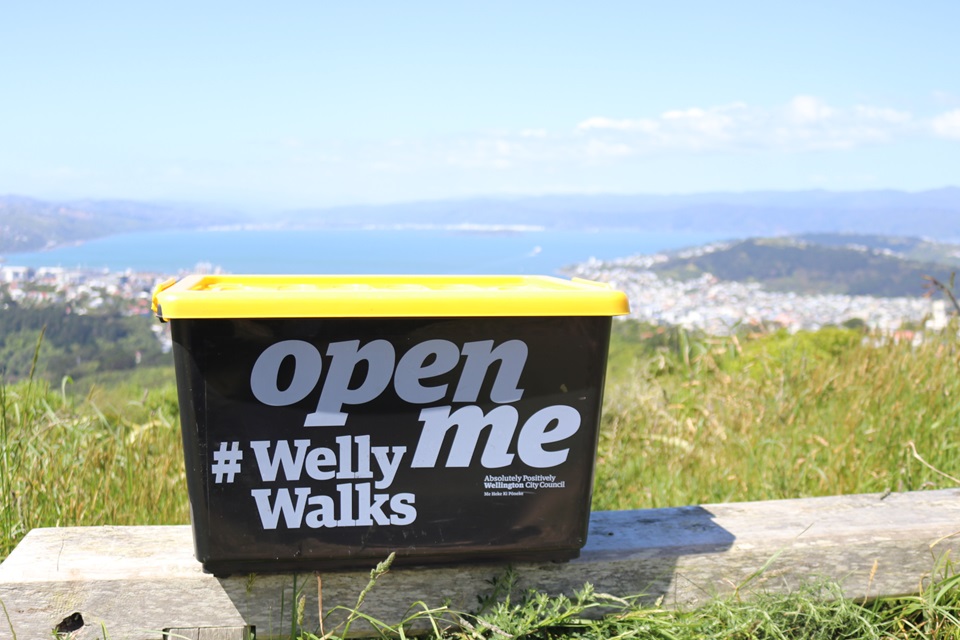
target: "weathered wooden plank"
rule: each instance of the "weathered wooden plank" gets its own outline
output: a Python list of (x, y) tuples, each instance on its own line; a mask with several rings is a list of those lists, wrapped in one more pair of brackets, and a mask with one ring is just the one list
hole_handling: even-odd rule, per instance
[[(515, 565), (519, 588), (569, 594), (589, 581), (600, 591), (621, 595), (643, 594), (668, 606), (691, 605), (742, 586), (751, 579), (745, 590), (792, 590), (805, 581), (822, 577), (840, 582), (847, 597), (859, 598), (912, 593), (944, 553), (960, 554), (960, 489), (885, 495), (878, 494), (599, 513), (591, 517), (590, 538), (580, 558), (570, 562)], [(37, 529), (32, 531), (0, 567), (0, 596), (19, 637), (46, 637), (54, 624), (75, 612), (82, 613), (85, 624), (75, 638), (97, 638), (102, 623), (111, 638), (160, 639), (163, 629), (255, 625), (259, 638), (289, 630), (298, 598), (304, 598), (304, 629), (319, 628), (318, 578), (315, 574), (238, 576), (220, 579), (204, 573), (194, 558), (189, 526)], [(453, 608), (470, 611), (505, 567), (496, 565), (394, 569), (383, 577), (362, 606), (364, 612), (391, 624), (400, 621), (413, 602), (421, 600), (431, 607), (448, 601)], [(370, 576), (367, 570), (321, 574), (324, 612), (352, 606)], [(344, 616), (335, 610), (324, 622), (328, 631)], [(7, 621), (0, 617), (0, 639), (8, 635)], [(762, 576), (750, 579), (758, 569), (767, 566)]]
[(217, 627), (195, 628), (177, 628), (165, 630), (163, 640), (250, 640), (252, 636), (248, 627), (242, 626), (240, 627)]

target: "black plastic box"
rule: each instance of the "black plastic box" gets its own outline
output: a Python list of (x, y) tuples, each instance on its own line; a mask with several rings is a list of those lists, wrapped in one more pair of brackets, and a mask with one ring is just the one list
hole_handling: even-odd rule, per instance
[[(157, 292), (158, 317), (171, 321), (187, 477), (197, 557), (207, 571), (219, 574), (370, 566), (396, 551), (398, 564), (500, 560), (566, 560), (577, 556), (586, 539), (611, 316), (625, 312), (627, 303), (621, 293), (595, 284), (546, 278), (477, 277), (353, 278), (354, 289), (334, 277), (205, 276), (188, 278)], [(273, 317), (263, 317), (260, 304), (272, 308)], [(246, 318), (238, 296), (255, 316)], [(457, 308), (470, 315), (450, 315)]]

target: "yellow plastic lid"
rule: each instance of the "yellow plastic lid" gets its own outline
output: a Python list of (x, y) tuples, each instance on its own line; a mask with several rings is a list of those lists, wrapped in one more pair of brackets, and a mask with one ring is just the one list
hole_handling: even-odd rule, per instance
[(362, 276), (338, 275), (195, 275), (162, 283), (153, 294), (153, 309), (161, 320), (182, 319), (372, 317), (579, 316), (609, 316), (626, 314), (629, 310), (626, 295), (606, 284), (579, 279), (569, 280), (545, 276), (453, 276), (441, 275), (419, 276), (393, 275)]

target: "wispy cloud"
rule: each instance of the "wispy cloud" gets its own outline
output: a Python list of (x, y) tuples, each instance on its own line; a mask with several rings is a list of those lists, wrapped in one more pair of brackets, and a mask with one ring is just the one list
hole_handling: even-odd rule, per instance
[(698, 106), (666, 110), (658, 114), (623, 117), (596, 115), (586, 118), (564, 130), (533, 126), (512, 130), (482, 131), (454, 136), (412, 137), (354, 145), (323, 145), (294, 138), (282, 141), (282, 146), (305, 165), (313, 165), (320, 171), (333, 161), (376, 174), (439, 174), (448, 169), (456, 174), (477, 173), (521, 175), (525, 171), (541, 171), (543, 175), (559, 175), (565, 170), (578, 167), (596, 168), (636, 159), (655, 159), (663, 153), (676, 157), (686, 154), (719, 156), (746, 154), (761, 158), (818, 152), (842, 152), (863, 147), (881, 145), (912, 137), (940, 137), (960, 141), (960, 109), (921, 119), (906, 111), (875, 104), (835, 105), (813, 95), (799, 95), (779, 105), (760, 107), (738, 102), (712, 106)]
[(932, 129), (936, 135), (946, 138), (960, 140), (960, 109), (956, 109), (951, 111), (944, 113), (934, 118), (931, 123)]
[(786, 152), (849, 148), (888, 140), (909, 130), (913, 125), (912, 114), (889, 108), (862, 104), (847, 108), (834, 107), (814, 96), (800, 95), (780, 107), (770, 108), (753, 107), (743, 103), (665, 111), (657, 116), (630, 119), (595, 116), (580, 122), (575, 129), (581, 135), (601, 137), (609, 143), (614, 137), (622, 144), (628, 145), (637, 153), (652, 152), (664, 150), (721, 151), (772, 150)]
[(638, 131), (648, 133), (655, 133), (659, 126), (655, 120), (649, 119), (642, 119), (638, 120), (628, 119), (614, 119), (603, 117), (592, 117), (582, 122), (578, 125), (577, 129), (581, 131), (603, 130), (626, 131)]
[(821, 100), (813, 96), (800, 95), (793, 98), (788, 104), (784, 111), (787, 121), (800, 125), (808, 125), (814, 123), (823, 122), (827, 121), (836, 116), (837, 111), (829, 106)]

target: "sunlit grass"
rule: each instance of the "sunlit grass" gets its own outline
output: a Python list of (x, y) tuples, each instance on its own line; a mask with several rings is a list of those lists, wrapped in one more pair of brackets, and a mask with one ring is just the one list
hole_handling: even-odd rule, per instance
[(0, 558), (5, 557), (30, 529), (37, 527), (114, 524), (133, 525), (188, 523), (189, 517), (176, 399), (172, 385), (155, 390), (138, 389), (123, 401), (102, 408), (91, 398), (72, 399), (66, 388), (51, 390), (44, 381), (34, 380), (0, 387), (0, 532)]
[(917, 347), (867, 339), (835, 346), (836, 354), (823, 349), (830, 333), (793, 336), (764, 336), (731, 349), (727, 339), (698, 343), (688, 359), (651, 355), (608, 379), (598, 455), (594, 509), (621, 509), (906, 490), (955, 486), (960, 473), (960, 362), (960, 342), (954, 337), (936, 337)]
[(405, 619), (397, 623), (386, 623), (362, 612), (360, 605), (389, 567), (389, 559), (374, 569), (355, 606), (338, 612), (347, 616), (333, 628), (303, 629), (302, 607), (292, 614), (289, 639), (322, 640), (346, 637), (355, 623), (364, 623), (380, 638), (403, 638), (416, 629), (419, 637), (453, 640), (494, 640), (627, 639), (690, 640), (704, 638), (800, 640), (877, 639), (960, 639), (960, 578), (949, 561), (940, 562), (915, 596), (880, 599), (861, 604), (845, 598), (839, 585), (830, 581), (811, 582), (788, 594), (757, 592), (744, 599), (738, 590), (693, 609), (664, 608), (656, 604), (642, 604), (642, 597), (599, 593), (588, 584), (571, 595), (550, 596), (536, 590), (517, 591), (515, 573), (509, 569), (492, 581), (489, 592), (483, 595), (475, 610), (466, 612), (420, 602), (412, 605)]

